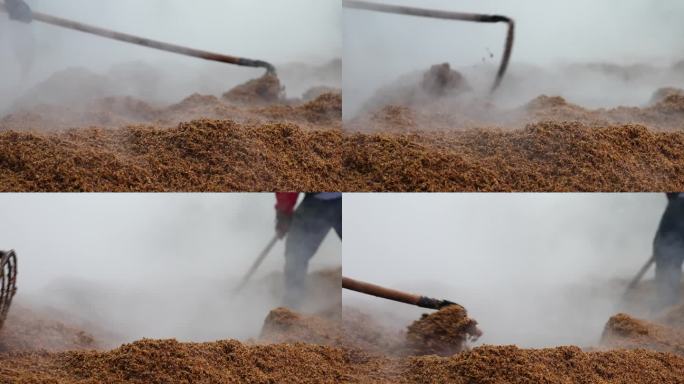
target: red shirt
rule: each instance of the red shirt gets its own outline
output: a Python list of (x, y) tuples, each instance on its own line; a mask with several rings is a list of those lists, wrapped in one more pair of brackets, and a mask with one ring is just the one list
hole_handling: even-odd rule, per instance
[(275, 207), (277, 211), (289, 215), (293, 214), (294, 208), (296, 205), (299, 193), (300, 192), (276, 192), (276, 203)]

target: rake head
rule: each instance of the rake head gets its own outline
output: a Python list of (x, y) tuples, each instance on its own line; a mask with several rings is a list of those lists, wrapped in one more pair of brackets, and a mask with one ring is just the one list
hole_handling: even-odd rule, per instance
[(0, 251), (0, 329), (2, 329), (13, 298), (16, 292), (17, 258), (14, 250), (8, 251)]

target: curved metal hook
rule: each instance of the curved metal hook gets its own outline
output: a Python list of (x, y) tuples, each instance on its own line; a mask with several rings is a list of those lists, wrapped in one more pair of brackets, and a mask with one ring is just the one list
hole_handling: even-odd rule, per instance
[(396, 14), (452, 20), (468, 21), (484, 23), (495, 23), (502, 22), (507, 23), (508, 27), (507, 34), (502, 60), (493, 85), (490, 92), (494, 92), (499, 87), (506, 72), (512, 52), (515, 32), (515, 23), (513, 19), (505, 16), (455, 12), (400, 6), (384, 4), (355, 0), (343, 0), (343, 6), (347, 8), (354, 9)]

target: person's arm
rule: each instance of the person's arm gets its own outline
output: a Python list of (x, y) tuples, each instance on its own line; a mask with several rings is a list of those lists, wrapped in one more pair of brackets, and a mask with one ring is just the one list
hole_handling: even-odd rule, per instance
[(276, 227), (275, 227), (278, 237), (282, 239), (287, 234), (290, 225), (299, 194), (298, 192), (276, 192), (276, 203), (275, 207), (276, 211)]
[(5, 0), (5, 5), (7, 9), (10, 19), (27, 23), (30, 23), (33, 19), (31, 8), (28, 5), (24, 0)]

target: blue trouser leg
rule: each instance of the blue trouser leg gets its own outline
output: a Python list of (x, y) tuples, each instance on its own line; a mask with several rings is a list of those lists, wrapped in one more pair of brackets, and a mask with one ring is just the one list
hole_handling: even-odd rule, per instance
[(682, 265), (684, 261), (684, 245), (680, 242), (656, 241), (654, 248), (654, 253), (656, 257), (656, 284), (658, 299), (656, 310), (661, 310), (667, 307), (680, 303), (680, 289), (682, 273)]
[(335, 204), (331, 211), (331, 216), (330, 220), (334, 230), (340, 239), (342, 239), (342, 199), (339, 199), (334, 202)]
[(331, 201), (320, 201), (308, 196), (295, 211), (293, 219), (286, 241), (285, 258), (285, 284), (284, 305), (294, 309), (299, 309), (306, 292), (306, 278), (309, 262), (332, 227), (341, 235), (341, 199)]

